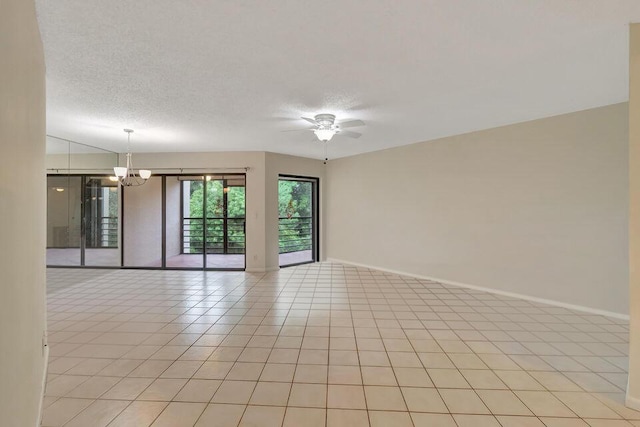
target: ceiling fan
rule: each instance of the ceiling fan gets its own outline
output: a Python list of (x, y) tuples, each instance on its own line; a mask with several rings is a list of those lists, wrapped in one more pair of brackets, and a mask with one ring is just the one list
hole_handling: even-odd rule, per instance
[(359, 138), (362, 134), (358, 132), (343, 130), (345, 128), (364, 126), (366, 124), (361, 120), (351, 120), (339, 123), (335, 123), (336, 115), (324, 113), (315, 115), (314, 118), (302, 117), (305, 120), (314, 126), (310, 128), (293, 130), (290, 131), (298, 131), (309, 130), (313, 131), (318, 140), (324, 142), (328, 142), (335, 136), (343, 136), (353, 138)]

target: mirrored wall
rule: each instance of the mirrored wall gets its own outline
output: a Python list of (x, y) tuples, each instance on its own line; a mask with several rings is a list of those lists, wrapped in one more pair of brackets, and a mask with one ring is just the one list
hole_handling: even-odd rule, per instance
[(109, 177), (109, 171), (117, 164), (118, 158), (116, 153), (53, 137), (47, 137), (47, 154), (46, 159), (47, 175), (47, 266), (120, 266), (120, 244), (119, 191), (118, 184)]

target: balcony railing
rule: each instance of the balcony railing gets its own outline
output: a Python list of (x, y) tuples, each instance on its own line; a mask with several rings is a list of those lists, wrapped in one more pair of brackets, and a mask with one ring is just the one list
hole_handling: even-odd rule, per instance
[(206, 254), (245, 254), (245, 217), (237, 218), (209, 217), (206, 220), (206, 232), (205, 234), (204, 222), (203, 218), (188, 217), (183, 219), (182, 232), (182, 250), (184, 254), (202, 254), (206, 248)]
[(118, 216), (103, 216), (91, 221), (87, 228), (87, 234), (86, 247), (91, 248), (118, 248)]
[(279, 217), (279, 253), (286, 253), (311, 250), (313, 242), (313, 224), (312, 217)]

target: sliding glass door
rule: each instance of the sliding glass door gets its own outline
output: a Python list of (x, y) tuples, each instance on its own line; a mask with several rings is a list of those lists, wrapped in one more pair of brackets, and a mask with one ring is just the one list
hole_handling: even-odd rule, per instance
[(167, 177), (166, 222), (167, 249), (166, 266), (174, 268), (241, 269), (245, 268), (245, 175), (203, 175), (201, 176), (185, 176)]
[(109, 176), (87, 175), (48, 175), (47, 248), (47, 266), (132, 267), (141, 268), (232, 269), (245, 269), (245, 235), (245, 174), (206, 175), (154, 175), (142, 186), (122, 187)]
[(318, 180), (314, 178), (295, 177), (281, 176), (279, 180), (278, 194), (279, 206), (279, 263), (281, 267), (306, 263), (318, 261), (318, 225), (317, 221), (318, 215), (318, 201), (317, 194)]

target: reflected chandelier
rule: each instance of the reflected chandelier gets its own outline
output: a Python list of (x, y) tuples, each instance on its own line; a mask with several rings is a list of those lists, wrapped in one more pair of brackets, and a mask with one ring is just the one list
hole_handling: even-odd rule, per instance
[(133, 169), (132, 160), (131, 161), (132, 156), (130, 148), (130, 136), (134, 131), (131, 129), (123, 129), (127, 134), (127, 144), (126, 167), (114, 167), (115, 178), (124, 186), (130, 187), (131, 186), (139, 186), (144, 184), (151, 177), (151, 171), (149, 170), (140, 169), (138, 176)]

